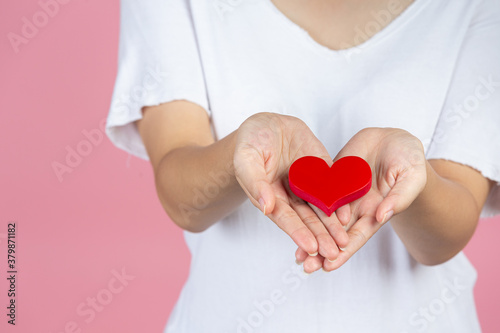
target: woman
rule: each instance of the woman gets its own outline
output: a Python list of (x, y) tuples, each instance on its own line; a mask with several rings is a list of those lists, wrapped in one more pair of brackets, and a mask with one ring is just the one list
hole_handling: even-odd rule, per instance
[[(159, 199), (170, 218), (183, 229), (192, 257), (190, 274), (164, 332), (480, 332), (472, 292), (477, 274), (461, 251), (475, 230), (479, 216), (488, 216), (499, 212), (500, 148), (500, 7), (498, 1), (362, 0), (301, 1), (297, 0), (180, 0), (139, 2), (122, 0), (119, 70), (106, 132), (116, 146), (152, 162)], [(290, 163), (307, 154), (322, 158), (329, 164), (346, 155), (363, 157), (373, 169), (373, 186), (366, 196), (340, 208), (330, 217), (292, 194), (286, 182)]]

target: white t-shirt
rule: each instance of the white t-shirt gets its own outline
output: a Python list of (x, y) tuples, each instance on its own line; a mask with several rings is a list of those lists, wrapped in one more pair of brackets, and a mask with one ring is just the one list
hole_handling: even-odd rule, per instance
[[(181, 99), (200, 104), (210, 115), (214, 134), (218, 140), (233, 131), (249, 116), (258, 112), (273, 112), (296, 116), (305, 121), (333, 157), (354, 134), (364, 127), (394, 127), (406, 129), (423, 141), (427, 158), (443, 158), (472, 166), (494, 181), (500, 182), (500, 2), (496, 0), (466, 0), (444, 1), (417, 0), (385, 28), (360, 46), (335, 52), (317, 43), (302, 29), (287, 18), (268, 0), (122, 0), (119, 68), (106, 130), (109, 137), (116, 146), (140, 158), (149, 159), (133, 121), (141, 118), (141, 107)], [(395, 332), (480, 333), (473, 297), (476, 272), (462, 253), (442, 265), (427, 267), (415, 262), (388, 223), (339, 270), (328, 273), (320, 271), (308, 276), (294, 262), (295, 243), (247, 200), (237, 210), (202, 233), (183, 232), (192, 256), (189, 277), (165, 329), (167, 333), (286, 332)], [(500, 212), (500, 187), (495, 185), (482, 216)], [(373, 21), (357, 29), (360, 35), (392, 15), (392, 4), (387, 10), (373, 14)]]

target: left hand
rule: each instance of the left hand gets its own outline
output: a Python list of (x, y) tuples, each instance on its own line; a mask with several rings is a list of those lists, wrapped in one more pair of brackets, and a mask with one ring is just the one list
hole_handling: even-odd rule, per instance
[[(342, 249), (336, 260), (330, 261), (319, 255), (314, 257), (309, 255), (299, 248), (296, 252), (296, 258), (298, 262), (304, 262), (304, 270), (309, 273), (322, 268), (326, 271), (331, 271), (340, 267), (355, 253), (394, 215), (402, 212), (407, 209), (423, 190), (427, 180), (426, 161), (422, 144), (419, 139), (402, 129), (388, 128), (366, 128), (357, 133), (336, 156), (334, 162), (345, 156), (358, 156), (366, 160), (372, 170), (372, 186), (369, 192), (361, 198), (339, 208), (335, 213), (340, 222), (348, 229), (349, 240), (348, 245)], [(320, 213), (318, 208), (313, 207), (320, 218), (327, 215)]]

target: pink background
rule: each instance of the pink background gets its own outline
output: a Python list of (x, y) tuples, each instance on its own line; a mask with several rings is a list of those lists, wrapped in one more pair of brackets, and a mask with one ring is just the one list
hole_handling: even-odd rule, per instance
[[(161, 332), (186, 278), (190, 259), (180, 231), (164, 214), (156, 197), (151, 169), (148, 163), (115, 148), (105, 136), (100, 141), (100, 124), (107, 114), (115, 78), (119, 27), (119, 1), (74, 0), (62, 5), (44, 23), (39, 2), (32, 0), (4, 1), (0, 14), (1, 50), (0, 72), (2, 76), (0, 83), (1, 164), (0, 175), (0, 331), (57, 333), (66, 332)], [(498, 317), (500, 290), (499, 279), (500, 219), (481, 220), (478, 230), (465, 251), (479, 272), (479, 278), (475, 292), (479, 315), (485, 333), (500, 332), (500, 321)], [(6, 235), (8, 221), (15, 221), (17, 226), (17, 326), (7, 325)], [(59, 180), (51, 165), (55, 162), (65, 164), (67, 149), (90, 148), (87, 155)], [(15, 51), (8, 38), (10, 31), (22, 36), (23, 16), (33, 23), (33, 14), (42, 26)], [(91, 315), (86, 300), (97, 296), (105, 305)], [(123, 288), (113, 277), (113, 270), (120, 272), (123, 268), (130, 277)], [(86, 147), (84, 132), (95, 130), (95, 144)]]

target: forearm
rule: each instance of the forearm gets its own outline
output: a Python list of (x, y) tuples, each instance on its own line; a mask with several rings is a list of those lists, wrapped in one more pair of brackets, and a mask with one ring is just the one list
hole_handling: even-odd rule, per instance
[(161, 161), (155, 176), (156, 187), (158, 195), (163, 207), (171, 219), (182, 228), (194, 232), (203, 231), (222, 218), (226, 216), (241, 204), (247, 197), (234, 176), (233, 159), (235, 147), (236, 131), (206, 147), (194, 146), (187, 146), (175, 149), (166, 154)]
[(424, 264), (431, 265), (442, 263), (454, 256), (463, 249), (474, 233), (479, 217), (479, 209), (472, 194), (463, 186), (458, 183), (439, 176), (427, 160), (427, 182), (424, 189), (408, 209), (391, 220), (391, 224), (413, 257), (418, 261)]

